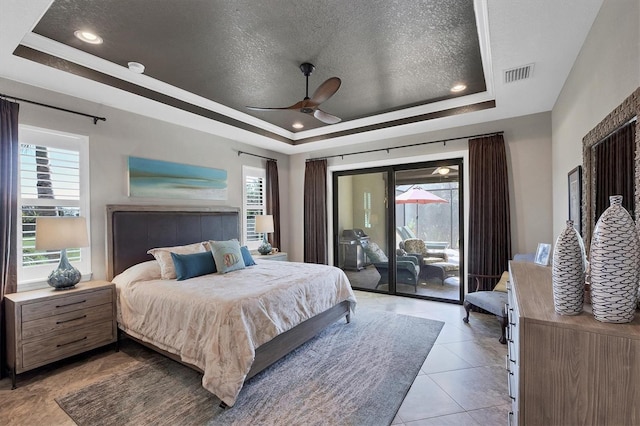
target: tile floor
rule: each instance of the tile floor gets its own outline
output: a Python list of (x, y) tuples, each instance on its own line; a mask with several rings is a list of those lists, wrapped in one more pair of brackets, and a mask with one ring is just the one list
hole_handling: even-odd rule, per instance
[(500, 325), (494, 316), (472, 313), (469, 325), (462, 322), (465, 313), (463, 306), (356, 291), (359, 306), (443, 321), (445, 325), (413, 384), (392, 424), (411, 426), (454, 425), (458, 426), (473, 425), (506, 425), (510, 405), (504, 361), (506, 346), (499, 343)]
[[(358, 291), (357, 296), (360, 307), (375, 309), (439, 320), (445, 322), (442, 331), (394, 420), (393, 425), (419, 426), (434, 425), (506, 425), (510, 405), (507, 393), (504, 363), (506, 347), (497, 341), (500, 331), (499, 322), (491, 315), (473, 314), (469, 325), (463, 323), (464, 310), (462, 306)], [(10, 380), (6, 378), (0, 381), (0, 423), (4, 425), (74, 425), (71, 419), (59, 408), (54, 398), (85, 386), (138, 361), (122, 352), (115, 353), (112, 349), (104, 349), (22, 375), (17, 390), (11, 390)]]

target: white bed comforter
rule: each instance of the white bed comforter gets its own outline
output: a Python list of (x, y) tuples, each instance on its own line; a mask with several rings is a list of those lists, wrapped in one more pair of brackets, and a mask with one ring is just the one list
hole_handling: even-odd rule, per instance
[(349, 300), (353, 311), (356, 300), (346, 275), (339, 268), (323, 265), (262, 260), (257, 259), (257, 265), (225, 274), (211, 274), (182, 281), (157, 279), (148, 281), (115, 279), (118, 296), (118, 319), (120, 328), (135, 337), (180, 356), (182, 360), (204, 370), (202, 385), (230, 406), (234, 404), (254, 360), (256, 348), (289, 329), (345, 300)]

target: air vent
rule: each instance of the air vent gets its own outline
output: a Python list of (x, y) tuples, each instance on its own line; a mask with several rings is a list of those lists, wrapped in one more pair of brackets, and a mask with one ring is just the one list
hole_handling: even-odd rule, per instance
[(505, 83), (509, 83), (525, 79), (531, 78), (532, 73), (533, 69), (533, 64), (529, 64), (527, 65), (511, 69), (504, 71), (505, 79)]

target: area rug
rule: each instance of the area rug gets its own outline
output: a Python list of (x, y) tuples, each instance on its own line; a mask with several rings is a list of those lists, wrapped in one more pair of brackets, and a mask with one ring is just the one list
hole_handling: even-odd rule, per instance
[(367, 425), (387, 425), (391, 423), (443, 326), (442, 322), (372, 310), (360, 309), (353, 316), (350, 324), (340, 321), (327, 328), (317, 336), (250, 380), (246, 382), (234, 406), (225, 410), (218, 407), (220, 400), (201, 387), (201, 375), (161, 355), (157, 355), (56, 400), (62, 409), (79, 425)]

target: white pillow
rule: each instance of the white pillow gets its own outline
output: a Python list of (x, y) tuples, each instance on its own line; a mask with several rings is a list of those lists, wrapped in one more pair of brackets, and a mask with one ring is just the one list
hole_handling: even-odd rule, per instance
[(113, 282), (117, 285), (125, 285), (139, 281), (147, 281), (161, 278), (161, 269), (159, 263), (155, 260), (151, 260), (134, 265), (124, 271), (113, 278), (112, 282)]
[(147, 253), (153, 255), (159, 264), (161, 269), (161, 275), (162, 279), (176, 279), (176, 274), (174, 264), (171, 255), (172, 252), (178, 254), (192, 254), (207, 251), (202, 242), (182, 246), (166, 247), (150, 249)]

